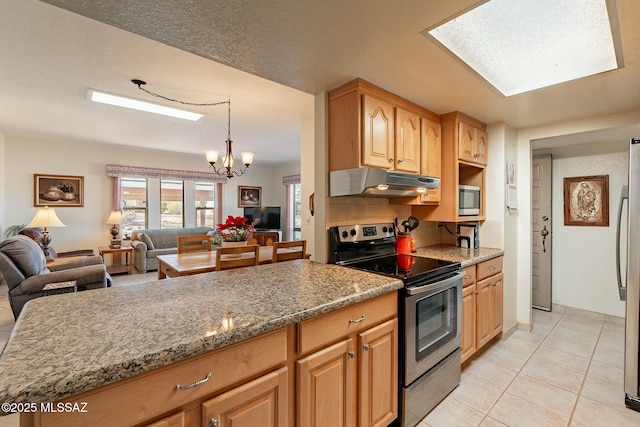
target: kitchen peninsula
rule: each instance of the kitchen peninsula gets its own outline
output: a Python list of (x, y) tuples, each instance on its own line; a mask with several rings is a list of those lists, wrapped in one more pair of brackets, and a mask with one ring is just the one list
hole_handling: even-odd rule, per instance
[[(293, 425), (293, 414), (303, 418), (307, 394), (298, 384), (304, 385), (306, 375), (315, 375), (313, 365), (316, 353), (324, 357), (344, 346), (344, 365), (353, 370), (368, 359), (352, 343), (373, 333), (397, 334), (396, 290), (402, 287), (401, 281), (377, 275), (304, 260), (293, 261), (79, 293), (59, 295), (32, 300), (25, 306), (0, 361), (0, 402), (70, 402), (89, 401), (86, 414), (24, 414), (20, 420), (27, 425), (156, 425), (156, 421), (172, 421), (161, 425), (199, 425), (209, 414), (209, 403), (222, 394), (246, 392), (247, 383), (260, 387), (271, 381), (279, 382), (278, 408), (285, 410), (275, 425)], [(159, 390), (166, 381), (172, 383), (168, 389)]]

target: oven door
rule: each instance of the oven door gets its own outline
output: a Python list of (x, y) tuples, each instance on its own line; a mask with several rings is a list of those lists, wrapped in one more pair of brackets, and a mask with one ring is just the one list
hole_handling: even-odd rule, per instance
[(410, 384), (437, 364), (461, 345), (461, 308), (462, 278), (465, 272), (459, 271), (439, 281), (406, 289), (406, 295), (404, 299), (405, 343), (405, 362), (404, 385)]

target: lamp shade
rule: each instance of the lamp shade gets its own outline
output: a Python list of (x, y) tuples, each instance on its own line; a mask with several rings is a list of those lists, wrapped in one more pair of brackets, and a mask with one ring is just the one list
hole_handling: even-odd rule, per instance
[(124, 221), (123, 216), (121, 211), (111, 211), (111, 212), (105, 223), (108, 224), (112, 225), (117, 224), (122, 224)]
[(51, 227), (67, 227), (60, 220), (57, 216), (54, 209), (47, 206), (42, 207), (44, 208), (39, 208), (35, 216), (31, 222), (25, 227), (30, 228), (36, 228), (40, 227), (44, 228)]

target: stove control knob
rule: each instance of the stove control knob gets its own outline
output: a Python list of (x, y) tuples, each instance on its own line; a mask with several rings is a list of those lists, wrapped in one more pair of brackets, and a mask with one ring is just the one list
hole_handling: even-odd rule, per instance
[(355, 236), (356, 235), (356, 231), (355, 229), (351, 229), (350, 232), (351, 236)]
[(348, 236), (348, 235), (347, 231), (343, 231), (341, 234), (343, 238), (347, 238)]
[(388, 229), (386, 226), (385, 227), (384, 225), (382, 229), (383, 233), (387, 233)]

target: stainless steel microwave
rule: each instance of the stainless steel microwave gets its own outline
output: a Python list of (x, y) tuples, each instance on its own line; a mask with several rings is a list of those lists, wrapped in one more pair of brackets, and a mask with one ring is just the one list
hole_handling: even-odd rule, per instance
[(472, 216), (480, 214), (480, 187), (465, 185), (458, 185), (458, 216)]

